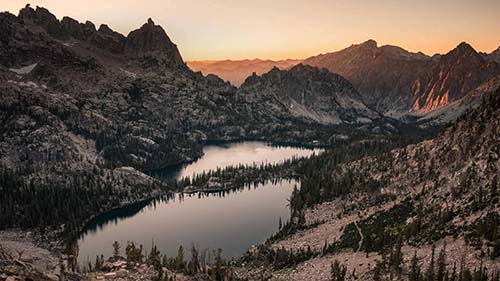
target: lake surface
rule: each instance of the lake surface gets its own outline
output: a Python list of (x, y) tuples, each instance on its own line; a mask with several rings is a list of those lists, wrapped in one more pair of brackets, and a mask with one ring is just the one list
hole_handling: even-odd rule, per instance
[[(227, 193), (182, 195), (178, 194), (170, 198), (166, 197), (131, 205), (99, 216), (87, 225), (78, 242), (79, 248), (78, 262), (85, 264), (88, 258), (92, 263), (97, 255), (103, 254), (107, 257), (111, 255), (113, 241), (118, 241), (122, 246), (122, 254), (128, 241), (134, 241), (137, 245), (141, 243), (148, 252), (153, 241), (164, 255), (175, 256), (180, 245), (186, 249), (186, 257), (193, 244), (202, 250), (214, 250), (221, 248), (226, 259), (237, 258), (246, 252), (251, 245), (262, 243), (278, 230), (280, 217), (283, 223), (291, 218), (287, 202), (295, 186), (299, 186), (300, 182), (283, 180), (276, 183), (270, 182)], [(179, 178), (214, 169), (218, 167), (222, 168), (231, 165), (261, 163), (276, 163), (289, 158), (307, 156), (322, 151), (299, 148), (271, 146), (261, 142), (241, 142), (222, 145), (211, 145), (204, 147), (204, 156), (194, 163), (177, 167), (172, 170), (164, 171), (163, 176), (170, 178)]]
[(322, 149), (308, 149), (299, 147), (279, 146), (273, 146), (264, 142), (252, 141), (241, 142), (213, 145), (206, 145), (203, 149), (204, 155), (196, 161), (188, 164), (171, 167), (153, 172), (153, 175), (167, 179), (179, 179), (185, 177), (190, 177), (194, 174), (219, 168), (224, 168), (230, 166), (235, 166), (240, 164), (249, 165), (265, 163), (275, 164), (287, 159), (295, 157), (307, 157), (314, 153), (318, 154), (322, 152)]

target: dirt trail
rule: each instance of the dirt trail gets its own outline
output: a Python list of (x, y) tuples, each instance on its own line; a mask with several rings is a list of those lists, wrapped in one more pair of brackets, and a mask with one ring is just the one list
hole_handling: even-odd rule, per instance
[(358, 232), (360, 236), (360, 240), (358, 246), (357, 252), (360, 252), (362, 248), (364, 240), (364, 236), (361, 230), (356, 221), (355, 220), (354, 224), (357, 229)]

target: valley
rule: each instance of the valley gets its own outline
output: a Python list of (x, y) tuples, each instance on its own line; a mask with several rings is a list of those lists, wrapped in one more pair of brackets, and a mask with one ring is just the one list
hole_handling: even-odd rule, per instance
[(0, 280), (194, 280), (338, 280), (487, 281), (500, 279), (500, 211), (498, 186), (500, 165), (500, 69), (498, 50), (483, 54), (464, 41), (447, 53), (430, 56), (369, 40), (344, 49), (299, 60), (262, 60), (184, 61), (181, 51), (163, 28), (150, 19), (124, 36), (104, 23), (97, 27), (90, 21), (81, 22), (66, 16), (59, 19), (46, 8), (27, 5), (16, 15), (4, 11), (0, 17)]

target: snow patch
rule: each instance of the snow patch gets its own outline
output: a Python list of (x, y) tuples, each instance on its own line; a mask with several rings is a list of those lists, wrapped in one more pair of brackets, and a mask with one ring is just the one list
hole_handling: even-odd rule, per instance
[(12, 68), (9, 69), (10, 71), (20, 75), (25, 75), (31, 73), (31, 71), (39, 64), (37, 63), (34, 64), (19, 68), (16, 69)]
[(358, 117), (356, 120), (357, 123), (365, 124), (370, 123), (372, 123), (372, 120), (368, 118), (364, 117)]
[[(19, 82), (11, 80), (6, 81), (9, 83), (10, 83), (23, 87), (36, 88), (34, 89), (39, 88), (39, 85), (34, 82), (30, 81), (26, 82), (21, 81)], [(44, 85), (42, 85), (42, 88), (46, 89), (47, 87)]]
[(134, 73), (129, 71), (122, 68), (119, 69), (127, 76), (134, 79), (137, 77), (137, 74)]
[(156, 142), (150, 139), (143, 137), (136, 137), (143, 142), (148, 144), (151, 145), (156, 145)]

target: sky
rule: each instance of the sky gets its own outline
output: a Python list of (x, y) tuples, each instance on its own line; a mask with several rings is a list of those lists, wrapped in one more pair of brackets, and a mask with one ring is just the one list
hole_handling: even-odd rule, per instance
[(448, 52), (463, 41), (469, 42), (478, 51), (490, 52), (500, 46), (500, 0), (292, 0), (71, 0), (0, 0), (0, 10), (16, 14), (28, 1), (33, 7), (37, 5), (47, 8), (60, 19), (67, 15), (82, 22), (89, 20), (97, 25), (105, 23), (115, 30), (125, 35), (141, 26), (150, 17), (165, 29), (173, 42), (177, 44), (185, 60), (227, 59), (271, 59), (304, 58), (321, 53), (336, 51), (372, 38), (382, 45), (397, 45), (414, 52), (421, 51), (429, 55)]

